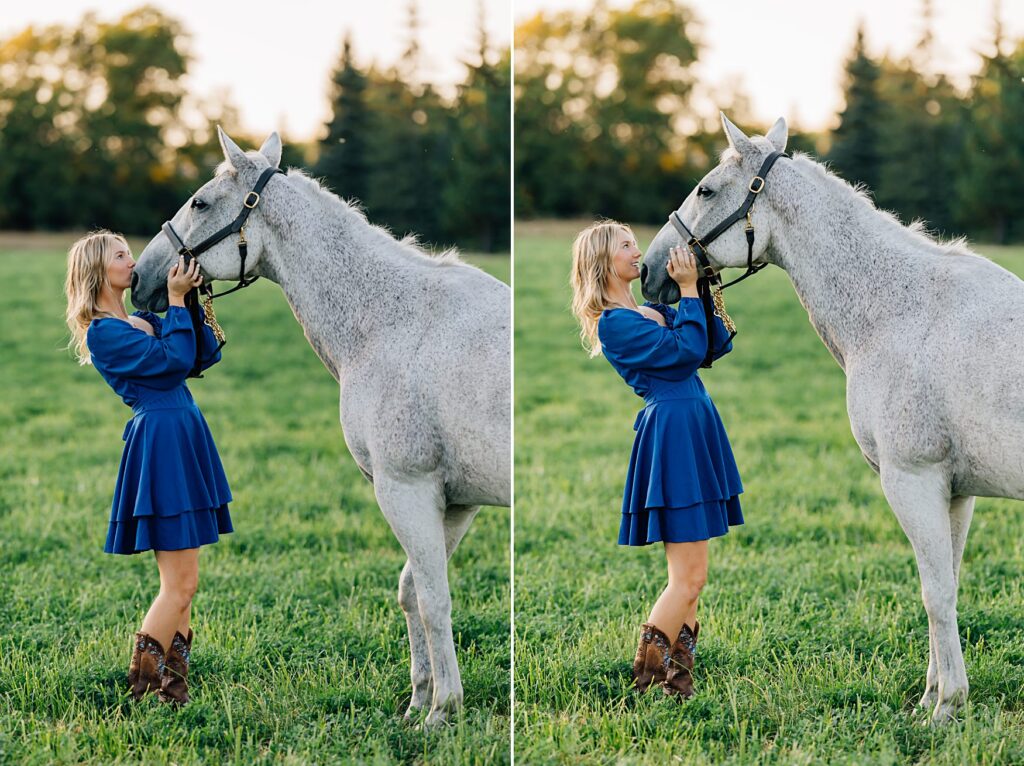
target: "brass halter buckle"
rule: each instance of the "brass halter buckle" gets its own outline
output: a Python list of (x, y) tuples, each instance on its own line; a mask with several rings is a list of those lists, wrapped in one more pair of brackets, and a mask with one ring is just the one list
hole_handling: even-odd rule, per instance
[(250, 209), (254, 209), (258, 204), (260, 200), (260, 194), (254, 191), (247, 192), (247, 194), (243, 202), (243, 206)]
[(751, 181), (748, 186), (748, 190), (752, 193), (757, 194), (762, 191), (765, 185), (765, 179), (760, 176), (755, 176)]

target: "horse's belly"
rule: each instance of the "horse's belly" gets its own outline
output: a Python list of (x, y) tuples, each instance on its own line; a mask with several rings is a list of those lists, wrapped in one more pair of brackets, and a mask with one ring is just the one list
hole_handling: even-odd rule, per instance
[(511, 506), (511, 461), (509, 455), (509, 446), (507, 442), (496, 441), (484, 449), (459, 455), (457, 464), (445, 467), (445, 492), (448, 503), (452, 505), (482, 505)]
[[(999, 376), (991, 372), (983, 373), (977, 364), (974, 368), (957, 368), (948, 376), (943, 419), (949, 428), (953, 462), (955, 490), (964, 494), (1016, 498), (1024, 498), (1024, 394), (1005, 369)], [(1007, 360), (1007, 369), (1018, 369), (1019, 365)]]
[(967, 495), (1024, 499), (1024, 434), (1005, 431), (988, 435), (981, 433), (959, 434), (954, 451), (953, 490), (956, 494)]
[(511, 505), (510, 493), (508, 490), (502, 491), (496, 487), (484, 487), (462, 486), (448, 492), (446, 496), (449, 505), (468, 506), (480, 506), (484, 505), (506, 507)]

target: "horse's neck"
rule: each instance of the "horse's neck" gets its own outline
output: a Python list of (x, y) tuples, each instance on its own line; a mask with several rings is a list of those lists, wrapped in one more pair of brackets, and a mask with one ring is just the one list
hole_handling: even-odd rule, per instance
[[(918, 259), (910, 240), (891, 223), (881, 219), (880, 214), (852, 196), (852, 191), (823, 188), (797, 195), (803, 202), (790, 208), (773, 240), (773, 260), (786, 271), (817, 332), (842, 368), (857, 350), (867, 348), (879, 333), (891, 327), (907, 296), (906, 288), (913, 280)], [(801, 183), (816, 183), (805, 179)]]
[(310, 344), (336, 379), (361, 356), (369, 338), (379, 340), (386, 334), (387, 326), (403, 313), (402, 298), (410, 288), (407, 270), (393, 251), (397, 243), (384, 241), (385, 237), (353, 214), (330, 218), (325, 222), (311, 228), (303, 227), (303, 236), (284, 235), (279, 231), (274, 234), (268, 261), (267, 276), (280, 285)]

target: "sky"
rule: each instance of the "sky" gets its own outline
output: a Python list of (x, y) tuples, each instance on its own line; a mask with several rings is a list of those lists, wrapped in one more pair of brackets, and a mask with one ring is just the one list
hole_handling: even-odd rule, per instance
[[(327, 98), (330, 73), (337, 64), (345, 31), (351, 30), (357, 63), (368, 65), (372, 59), (385, 66), (396, 61), (404, 49), (408, 0), (327, 0), (291, 0), (283, 4), (230, 2), (226, 0), (33, 0), (18, 2), (4, 0), (0, 20), (0, 40), (29, 26), (78, 22), (87, 10), (94, 10), (101, 20), (112, 21), (147, 2), (182, 22), (191, 35), (190, 49), (195, 57), (189, 75), (189, 91), (207, 97), (226, 90), (246, 131), (263, 135), (283, 128), (294, 141), (317, 137), (330, 114)], [(420, 45), (424, 61), (423, 81), (446, 85), (460, 81), (465, 71), (459, 60), (471, 60), (477, 47), (478, 0), (418, 0), (421, 30)], [(507, 47), (511, 39), (512, 0), (483, 0), (486, 26), (493, 46)]]
[[(216, 0), (155, 0), (155, 4), (183, 22), (190, 33), (194, 60), (189, 77), (189, 91), (207, 98), (223, 91), (238, 110), (244, 130), (259, 135), (282, 129), (293, 141), (318, 137), (330, 113), (327, 99), (329, 74), (337, 62), (344, 32), (351, 29), (357, 62), (391, 64), (405, 47), (404, 28), (408, 0), (289, 0), (286, 13), (267, 13), (268, 4), (248, 5)], [(755, 119), (768, 126), (780, 115), (803, 130), (834, 126), (842, 101), (840, 85), (859, 19), (866, 24), (869, 53), (901, 56), (911, 50), (920, 33), (920, 0), (847, 0), (826, 5), (818, 0), (686, 0), (701, 22), (699, 37), (705, 47), (695, 70), (703, 88), (713, 101), (716, 84), (738, 83), (749, 98)], [(473, 57), (478, 0), (419, 0), (425, 82), (455, 84), (464, 74), (459, 60)], [(966, 86), (991, 38), (991, 0), (934, 0), (936, 68)], [(74, 23), (90, 8), (109, 21), (142, 4), (145, 0), (33, 0), (21, 3), (5, 2), (0, 19), (0, 39), (31, 24)], [(511, 24), (541, 10), (588, 9), (594, 0), (483, 0), (491, 43), (505, 47), (511, 39)], [(1024, 0), (1003, 0), (1001, 12), (1007, 39), (1024, 38)], [(607, 0), (613, 6), (629, 5), (631, 0)]]
[[(738, 82), (749, 99), (754, 117), (767, 128), (779, 116), (807, 131), (834, 126), (842, 103), (841, 87), (844, 63), (853, 48), (858, 21), (864, 20), (868, 53), (875, 57), (887, 52), (898, 58), (910, 52), (921, 34), (921, 0), (847, 0), (827, 3), (818, 0), (684, 0), (702, 23), (698, 38), (705, 44), (695, 71), (705, 91), (713, 93), (715, 83)], [(951, 76), (958, 85), (966, 86), (979, 65), (978, 52), (988, 52), (992, 34), (992, 0), (933, 0), (935, 69)], [(589, 9), (594, 0), (514, 0), (514, 17), (518, 22), (542, 10)], [(1018, 40), (1024, 37), (1024, 0), (1002, 0), (1001, 9), (1005, 37)], [(629, 7), (629, 0), (607, 0), (611, 7)]]

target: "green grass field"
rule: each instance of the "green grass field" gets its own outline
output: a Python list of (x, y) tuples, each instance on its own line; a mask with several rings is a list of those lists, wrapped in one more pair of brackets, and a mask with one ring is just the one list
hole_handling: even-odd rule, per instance
[[(231, 510), (236, 532), (202, 551), (199, 592), (194, 605), (193, 703), (178, 711), (150, 699), (135, 705), (127, 694), (125, 679), (133, 634), (158, 586), (153, 556), (115, 557), (102, 553), (124, 424), (132, 414), (91, 367), (79, 367), (64, 350), (63, 299), (64, 258), (70, 238), (0, 240), (0, 374), (4, 392), (0, 410), (0, 764), (151, 764), (505, 763), (509, 761), (509, 509), (484, 508), (450, 566), (456, 646), (466, 693), (466, 709), (453, 726), (423, 733), (400, 720), (410, 696), (406, 627), (395, 594), (404, 556), (377, 507), (371, 489), (346, 452), (338, 420), (338, 388), (308, 345), (279, 288), (267, 281), (218, 302), (218, 318), (230, 338), (221, 363), (190, 386), (214, 433), (235, 495)], [(470, 257), (471, 261), (507, 282), (508, 257)]]
[[(1002, 500), (979, 499), (962, 571), (958, 614), (972, 692), (961, 722), (934, 730), (915, 709), (927, 666), (927, 627), (912, 551), (850, 433), (845, 410), (845, 378), (814, 332), (784, 273), (774, 267), (726, 292), (729, 308), (740, 329), (731, 354), (702, 375), (726, 424), (744, 481), (745, 525), (710, 544), (710, 579), (701, 602), (696, 697), (682, 706), (658, 693), (637, 697), (628, 686), (639, 627), (666, 579), (662, 546), (629, 549), (616, 546), (621, 493), (640, 401), (601, 357), (589, 359), (580, 347), (568, 305), (569, 251), (577, 226), (570, 223), (517, 224), (515, 255), (515, 551), (515, 751), (517, 764), (588, 763), (617, 764), (983, 764), (1024, 763), (1024, 504)], [(1017, 274), (1024, 274), (1024, 248), (978, 248)], [(642, 248), (654, 231), (640, 230)]]

